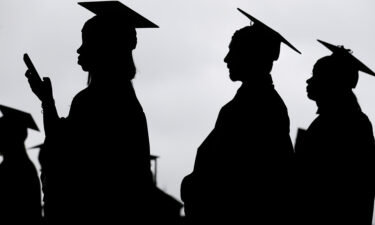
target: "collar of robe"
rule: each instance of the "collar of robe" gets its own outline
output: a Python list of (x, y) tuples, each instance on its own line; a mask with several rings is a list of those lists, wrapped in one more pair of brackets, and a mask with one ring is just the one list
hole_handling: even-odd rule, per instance
[(254, 75), (260, 78), (254, 79), (249, 79), (248, 81), (244, 81), (240, 88), (238, 89), (238, 93), (245, 92), (260, 92), (267, 91), (271, 89), (274, 89), (273, 81), (271, 75), (272, 74), (264, 74), (260, 75)]
[(341, 97), (336, 100), (325, 104), (320, 104), (318, 107), (317, 114), (322, 115), (331, 115), (333, 114), (337, 116), (342, 115), (354, 113), (361, 112), (361, 109), (356, 97), (353, 92), (348, 93), (348, 94), (340, 96)]

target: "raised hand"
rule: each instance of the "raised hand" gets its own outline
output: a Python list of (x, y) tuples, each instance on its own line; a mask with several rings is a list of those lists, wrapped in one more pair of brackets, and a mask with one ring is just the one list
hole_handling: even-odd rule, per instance
[(30, 70), (27, 70), (25, 74), (25, 75), (28, 79), (29, 84), (34, 94), (43, 102), (53, 100), (52, 86), (51, 83), (50, 78), (46, 77), (43, 77), (43, 81), (41, 82), (33, 76), (31, 74)]

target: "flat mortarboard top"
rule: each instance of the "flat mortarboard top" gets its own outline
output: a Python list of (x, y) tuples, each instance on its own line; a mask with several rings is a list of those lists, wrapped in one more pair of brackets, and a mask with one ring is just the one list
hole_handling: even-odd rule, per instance
[(29, 148), (30, 149), (39, 149), (44, 147), (44, 143), (42, 143), (37, 145), (36, 145)]
[(23, 126), (26, 128), (35, 129), (33, 130), (39, 131), (39, 130), (35, 122), (30, 113), (28, 113), (15, 109), (2, 105), (0, 105), (0, 110), (3, 116), (0, 119), (9, 120), (13, 121), (11, 122), (18, 125)]
[(257, 26), (261, 26), (262, 27), (268, 32), (272, 35), (273, 35), (281, 42), (282, 42), (300, 54), (302, 53), (297, 49), (282, 36), (277, 32), (266, 25), (257, 19), (247, 13), (239, 8), (237, 8), (240, 12), (250, 19), (254, 24), (257, 24)]
[(350, 50), (346, 49), (342, 46), (336, 46), (320, 40), (316, 40), (319, 42), (327, 48), (334, 54), (336, 54), (340, 55), (344, 57), (349, 61), (347, 62), (353, 65), (357, 70), (375, 76), (375, 73), (369, 68), (360, 61), (355, 57), (352, 55)]
[(159, 158), (159, 156), (154, 155), (150, 155), (150, 160), (155, 160)]
[(158, 26), (142, 16), (125, 5), (118, 1), (96, 1), (94, 2), (79, 2), (78, 4), (99, 16), (113, 16), (118, 17), (122, 19), (127, 23), (132, 25), (136, 28), (158, 28)]

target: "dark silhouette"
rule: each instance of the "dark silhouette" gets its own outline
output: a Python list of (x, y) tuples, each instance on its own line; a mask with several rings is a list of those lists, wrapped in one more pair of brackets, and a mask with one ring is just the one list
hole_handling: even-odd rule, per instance
[(183, 219), (181, 216), (181, 210), (183, 206), (183, 204), (170, 195), (166, 193), (156, 186), (155, 185), (153, 192), (153, 197), (154, 207), (152, 211), (154, 218), (150, 221), (154, 222), (154, 224), (177, 225), (181, 224), (183, 223)]
[(145, 115), (137, 98), (131, 81), (134, 77), (136, 72), (132, 54), (137, 44), (136, 28), (157, 26), (121, 3), (116, 1), (105, 2), (84, 2), (78, 4), (97, 14), (86, 22), (82, 30), (82, 44), (78, 50), (78, 63), (84, 71), (88, 71), (88, 86), (74, 97), (69, 114), (66, 118), (59, 118), (53, 99), (51, 81), (45, 77), (40, 85), (31, 75), (31, 71), (26, 72), (32, 90), (42, 102), (46, 137), (44, 145), (43, 160), (44, 182), (48, 188), (45, 193), (46, 221), (50, 224), (123, 224), (130, 221), (135, 224), (142, 224), (148, 220), (152, 206), (150, 202), (153, 185), (149, 159), (150, 155), (147, 125)]
[(151, 155), (149, 160), (154, 161), (153, 177), (154, 185), (152, 196), (152, 200), (153, 204), (152, 215), (153, 216), (152, 220), (153, 224), (178, 225), (183, 223), (181, 215), (181, 210), (183, 206), (182, 203), (177, 200), (157, 187), (157, 160), (160, 156)]
[(46, 148), (43, 143), (29, 148), (32, 149), (39, 149), (38, 160), (41, 167), (40, 173), (41, 189), (44, 195), (43, 194), (42, 203), (42, 216), (43, 214), (42, 220), (42, 224), (48, 224), (48, 223), (47, 219), (49, 214), (48, 209), (49, 211), (48, 202), (48, 198), (50, 195), (48, 192), (48, 188), (46, 176), (46, 170), (48, 174), (48, 163), (49, 161), (47, 156), (46, 155)]
[(303, 146), (304, 137), (305, 139), (306, 130), (301, 128), (298, 128), (296, 137), (294, 149), (300, 149), (301, 147), (302, 144)]
[(374, 138), (371, 124), (368, 118), (362, 111), (352, 90), (358, 82), (358, 70), (374, 75), (374, 73), (350, 54), (349, 50), (319, 41), (331, 50), (334, 54), (319, 59), (314, 66), (312, 77), (307, 80), (307, 94), (310, 99), (316, 102), (318, 109), (318, 116), (312, 123), (304, 134), (296, 150), (296, 154), (299, 164), (300, 177), (302, 181), (298, 187), (301, 202), (299, 208), (300, 224), (343, 225), (341, 224), (371, 225), (374, 200), (374, 180), (375, 172), (373, 166), (375, 158)]
[(185, 204), (185, 210), (186, 216), (190, 223), (197, 224), (205, 222), (209, 224), (219, 224), (223, 223), (234, 224), (290, 224), (291, 207), (293, 200), (291, 193), (291, 172), (293, 160), (293, 148), (289, 134), (289, 119), (286, 106), (274, 88), (273, 82), (270, 74), (274, 61), (279, 57), (281, 41), (292, 48), (297, 50), (279, 34), (251, 16), (241, 10), (239, 10), (255, 23), (251, 26), (245, 27), (235, 32), (229, 47), (229, 51), (224, 60), (228, 65), (231, 81), (239, 81), (243, 83), (234, 98), (221, 109), (214, 129), (198, 149), (193, 172), (184, 178), (181, 187), (181, 197)]
[(40, 224), (42, 215), (41, 208), (41, 196), (39, 178), (35, 167), (27, 155), (24, 143), (27, 136), (27, 129), (29, 128), (39, 131), (30, 114), (8, 107), (0, 105), (0, 110), (3, 115), (0, 119), (0, 135), (1, 139), (0, 146), (0, 153), (3, 157), (3, 161), (0, 165), (0, 224), (4, 225), (11, 224)]

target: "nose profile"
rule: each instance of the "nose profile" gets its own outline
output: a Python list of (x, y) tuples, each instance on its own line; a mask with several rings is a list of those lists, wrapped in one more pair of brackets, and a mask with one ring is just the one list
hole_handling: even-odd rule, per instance
[(81, 53), (82, 45), (77, 49), (77, 53), (80, 54)]
[(224, 59), (224, 62), (227, 63), (228, 63), (228, 59), (229, 59), (230, 52), (228, 52)]

